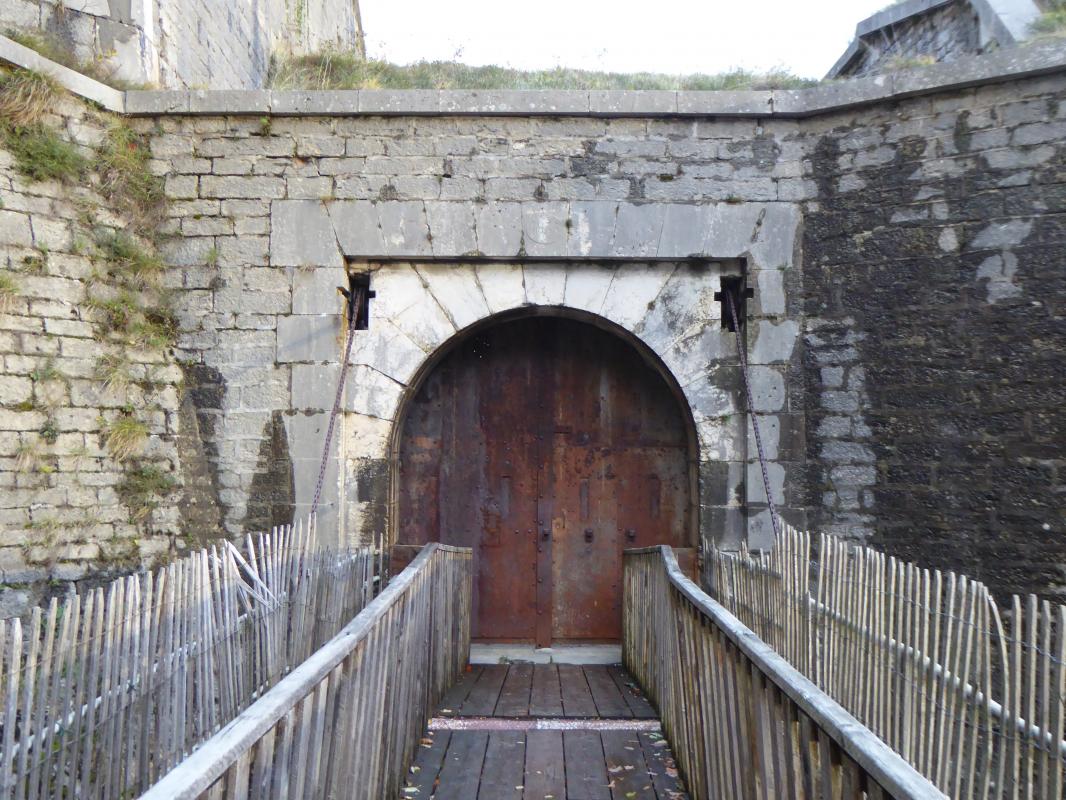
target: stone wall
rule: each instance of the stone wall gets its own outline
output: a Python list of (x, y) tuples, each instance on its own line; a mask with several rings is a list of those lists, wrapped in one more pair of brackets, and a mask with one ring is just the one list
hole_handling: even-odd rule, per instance
[[(184, 548), (183, 529), (202, 534), (218, 533), (216, 510), (211, 529), (210, 478), (202, 466), (195, 429), (181, 422), (182, 370), (166, 351), (125, 345), (110, 331), (103, 303), (121, 296), (107, 276), (109, 264), (101, 246), (128, 224), (97, 191), (99, 175), (90, 175), (83, 186), (27, 179), (18, 168), (16, 159), (0, 145), (0, 278), (4, 280), (0, 312), (0, 616), (15, 615), (52, 592), (64, 592), (71, 582), (92, 581), (135, 569)], [(115, 119), (66, 97), (43, 122), (95, 159)], [(130, 421), (140, 438), (127, 459), (116, 460), (108, 438), (118, 420)]]
[(985, 580), (1000, 591), (1066, 592), (1066, 493), (1063, 488), (1066, 423), (1064, 308), (1066, 276), (1062, 266), (1066, 229), (1066, 78), (1055, 76), (906, 101), (889, 107), (822, 118), (809, 124), (806, 141), (811, 175), (818, 183), (818, 205), (804, 216), (804, 291), (811, 505), (814, 527), (871, 539), (881, 548), (929, 566), (956, 569)]
[[(758, 292), (750, 335), (758, 407), (764, 416), (774, 497), (796, 523), (803, 522), (790, 475), (803, 472), (802, 382), (797, 380), (799, 323), (785, 303), (799, 220), (794, 198), (816, 187), (803, 179), (798, 125), (781, 123), (768, 130), (753, 121), (689, 121), (642, 118), (364, 117), (178, 117), (143, 120), (171, 201), (171, 231), (182, 234), (165, 248), (184, 289), (181, 349), (210, 390), (190, 386), (201, 416), (213, 420), (210, 439), (229, 531), (302, 514), (310, 501), (341, 352), (342, 302), (335, 287), (347, 285), (346, 269), (370, 270), (377, 297), (371, 307), (370, 330), (358, 333), (342, 435), (329, 470), (321, 528), (354, 540), (383, 532), (389, 494), (389, 441), (403, 395), (412, 391), (419, 367), (462, 329), (495, 313), (539, 304), (594, 313), (631, 331), (664, 360), (685, 392), (699, 427), (704, 534), (730, 542), (767, 540), (766, 500), (743, 426), (735, 340), (723, 327), (714, 294), (730, 260), (745, 258)], [(660, 263), (681, 258), (705, 261), (701, 274)]]
[(81, 61), (102, 60), (104, 68), (125, 82), (152, 84), (168, 88), (256, 89), (264, 85), (273, 53), (310, 52), (329, 46), (352, 48), (356, 37), (352, 4), (346, 0), (103, 0), (5, 0), (0, 6), (0, 28), (41, 29), (61, 39)]
[[(185, 544), (179, 524), (232, 535), (299, 517), (309, 508), (341, 355), (344, 308), (336, 287), (367, 271), (374, 291), (369, 330), (358, 332), (339, 434), (328, 461), (321, 530), (357, 542), (389, 531), (393, 436), (423, 367), (462, 331), (499, 313), (544, 306), (598, 316), (641, 340), (675, 378), (693, 414), (699, 440), (700, 518), (705, 543), (767, 545), (768, 516), (733, 342), (713, 296), (723, 277), (745, 272), (755, 293), (746, 340), (774, 498), (789, 522), (876, 543), (895, 554), (977, 575), (999, 589), (1061, 594), (1064, 542), (1062, 349), (1063, 143), (1066, 138), (1066, 53), (1051, 43), (964, 63), (800, 91), (741, 93), (198, 93), (131, 93), (125, 100), (169, 197), (162, 250), (181, 330), (176, 344), (184, 394), (162, 386), (151, 449), (181, 489), (159, 506), (144, 555)], [(47, 317), (76, 314), (88, 267), (75, 250), (49, 242), (83, 271), (41, 288), (41, 312), (24, 305), (11, 318), (5, 367), (17, 379), (31, 375), (36, 348), (75, 348)], [(60, 188), (28, 186), (7, 169), (14, 201), (4, 209), (9, 271), (20, 272), (46, 222), (75, 230)], [(90, 393), (89, 364), (71, 362), (69, 406), (104, 420), (72, 430), (113, 486), (126, 470), (99, 452), (108, 415), (127, 413)], [(4, 401), (14, 490), (22, 488), (14, 457), (48, 422), (14, 395)], [(80, 470), (58, 463), (33, 477), (50, 488), (54, 511), (82, 497)], [(27, 570), (26, 527), (14, 529), (5, 556)], [(115, 509), (115, 531), (131, 531), (128, 507), (100, 495), (85, 502)], [(12, 524), (37, 511), (31, 494), (11, 494)], [(94, 535), (67, 561), (96, 569)], [(100, 122), (60, 119), (73, 136), (90, 135)], [(94, 319), (75, 317), (84, 340), (95, 342)], [(13, 379), (11, 392), (37, 388)]]
[(981, 52), (983, 43), (978, 15), (968, 0), (956, 0), (947, 4), (940, 4), (926, 12), (907, 17), (896, 23), (880, 27), (859, 37), (859, 45), (853, 58), (837, 73), (837, 77), (857, 77), (898, 69), (903, 65), (917, 61), (949, 62), (965, 56)]

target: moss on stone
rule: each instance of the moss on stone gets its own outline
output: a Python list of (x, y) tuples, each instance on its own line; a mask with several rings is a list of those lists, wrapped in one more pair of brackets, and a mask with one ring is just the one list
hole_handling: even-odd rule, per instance
[(178, 484), (172, 475), (151, 464), (136, 465), (127, 471), (117, 490), (122, 501), (130, 510), (131, 520), (136, 523), (144, 521), (160, 504), (162, 500), (176, 489)]

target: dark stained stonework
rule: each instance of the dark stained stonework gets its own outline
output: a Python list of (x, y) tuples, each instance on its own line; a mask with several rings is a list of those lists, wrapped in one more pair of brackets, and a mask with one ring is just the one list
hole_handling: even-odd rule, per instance
[(290, 455), (283, 411), (273, 411), (260, 443), (259, 457), (252, 482), (244, 525), (247, 531), (264, 531), (294, 522), (295, 495), (293, 461)]
[(869, 537), (877, 547), (924, 565), (967, 572), (1002, 592), (1032, 592), (1061, 596), (1066, 590), (1066, 447), (1066, 124), (1062, 120), (1066, 89), (1050, 81), (1043, 96), (1023, 100), (1027, 87), (1006, 85), (988, 97), (979, 92), (940, 101), (904, 103), (869, 120), (861, 130), (845, 125), (824, 131), (811, 151), (820, 204), (805, 217), (804, 249), (809, 481), (813, 528)]
[(221, 505), (218, 494), (217, 473), (213, 468), (209, 453), (215, 446), (213, 441), (205, 438), (201, 430), (201, 418), (190, 391), (182, 396), (179, 412), (179, 432), (176, 438), (184, 485), (180, 505), (180, 523), (182, 532), (189, 542), (204, 545), (210, 540), (222, 536), (221, 517)]

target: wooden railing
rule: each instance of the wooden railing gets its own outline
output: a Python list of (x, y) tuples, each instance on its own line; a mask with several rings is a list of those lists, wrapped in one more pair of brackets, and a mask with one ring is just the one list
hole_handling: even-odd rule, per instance
[(694, 800), (716, 798), (944, 798), (944, 794), (683, 574), (669, 546), (626, 551), (624, 582), (624, 661), (657, 707), (680, 768)]
[(708, 593), (949, 796), (967, 800), (1032, 800), (1063, 797), (1066, 784), (1066, 605), (1015, 595), (1002, 608), (985, 585), (964, 575), (923, 568), (850, 541), (824, 534), (813, 536), (782, 523), (771, 550), (762, 552), (709, 550), (706, 567)]
[(401, 783), (429, 715), (465, 665), (469, 655), (472, 570), (471, 551), (432, 543), (336, 636), (142, 796), (142, 800), (301, 798), (362, 798), (374, 800), (399, 796)]
[(317, 548), (313, 518), (306, 523), (276, 528), (269, 534), (248, 535), (243, 551), (225, 540), (150, 572), (142, 572), (35, 609), (27, 620), (0, 620), (0, 800), (48, 798), (99, 800), (134, 797), (154, 783), (333, 636), (373, 598), (379, 587), (380, 553), (371, 549), (335, 550)]

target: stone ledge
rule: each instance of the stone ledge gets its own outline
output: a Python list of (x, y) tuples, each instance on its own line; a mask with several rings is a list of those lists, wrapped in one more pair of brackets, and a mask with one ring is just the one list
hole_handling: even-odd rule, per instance
[(121, 113), (125, 111), (125, 93), (108, 86), (71, 69), (45, 58), (36, 52), (4, 36), (0, 36), (0, 60), (30, 70), (49, 76), (69, 91), (76, 95), (99, 104), (108, 110)]
[(131, 115), (185, 114), (373, 116), (506, 116), (802, 118), (894, 99), (941, 92), (1066, 70), (1066, 42), (1053, 41), (1005, 49), (992, 54), (884, 75), (822, 84), (808, 89), (761, 91), (447, 91), (417, 90), (152, 92), (128, 91), (125, 110)]
[(74, 93), (112, 110), (136, 116), (185, 115), (435, 116), (668, 117), (802, 118), (891, 100), (1066, 71), (1066, 41), (1055, 40), (999, 50), (995, 53), (881, 76), (826, 83), (807, 89), (762, 91), (568, 91), (560, 90), (488, 91), (422, 90), (276, 91), (262, 90), (118, 91), (46, 59), (0, 35), (0, 59), (49, 74)]

